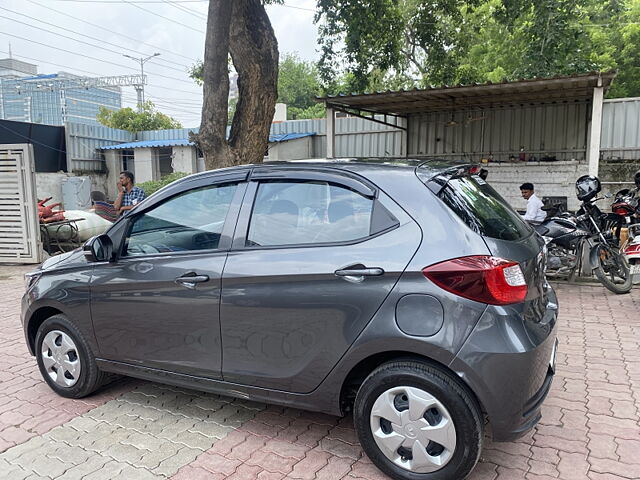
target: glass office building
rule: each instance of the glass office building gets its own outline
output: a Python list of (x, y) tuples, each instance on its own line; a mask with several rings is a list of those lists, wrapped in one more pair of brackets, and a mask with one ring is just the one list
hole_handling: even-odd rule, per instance
[(82, 77), (63, 72), (47, 75), (37, 75), (35, 65), (13, 59), (0, 59), (0, 118), (10, 120), (52, 125), (62, 125), (66, 122), (97, 124), (96, 116), (101, 105), (114, 110), (121, 108), (121, 93), (119, 87), (60, 88), (61, 81), (68, 79), (81, 79)]

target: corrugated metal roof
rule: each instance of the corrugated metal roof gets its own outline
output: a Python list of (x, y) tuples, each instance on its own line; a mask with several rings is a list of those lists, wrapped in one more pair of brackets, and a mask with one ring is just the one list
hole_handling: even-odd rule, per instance
[(331, 96), (316, 99), (325, 102), (329, 106), (366, 111), (376, 113), (405, 115), (473, 107), (485, 107), (514, 104), (537, 104), (564, 101), (589, 100), (593, 94), (593, 88), (600, 84), (607, 89), (615, 76), (615, 72), (593, 72), (584, 74), (578, 74), (548, 78), (537, 78), (495, 83), (433, 87), (418, 89)]
[(315, 132), (305, 132), (303, 133), (291, 133), (277, 134), (273, 134), (269, 136), (269, 142), (271, 143), (284, 142), (297, 139), (315, 135)]
[(153, 140), (139, 141), (124, 143), (113, 145), (105, 145), (99, 148), (103, 150), (128, 149), (143, 148), (158, 147), (181, 146), (187, 146), (193, 144), (187, 139), (171, 139), (169, 140)]
[[(188, 146), (194, 144), (187, 139), (184, 138), (180, 139), (150, 140), (131, 142), (114, 145), (105, 145), (99, 148), (103, 150), (130, 149), (141, 148), (166, 147), (175, 146)], [(304, 133), (290, 133), (270, 135), (269, 140), (270, 143), (284, 142), (301, 138), (316, 135), (312, 132), (306, 132)]]

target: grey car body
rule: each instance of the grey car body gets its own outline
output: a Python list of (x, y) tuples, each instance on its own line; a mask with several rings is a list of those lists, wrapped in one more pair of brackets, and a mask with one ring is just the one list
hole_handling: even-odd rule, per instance
[[(425, 178), (434, 177), (450, 166), (421, 166), (405, 160), (400, 166), (377, 162), (346, 161), (252, 165), (197, 174), (177, 181), (144, 201), (107, 231), (117, 253), (111, 261), (89, 262), (81, 249), (46, 260), (34, 274), (22, 303), (22, 317), (27, 343), (33, 355), (38, 327), (50, 316), (61, 312), (82, 332), (101, 370), (187, 387), (338, 415), (346, 413), (362, 380), (377, 366), (392, 359), (418, 358), (437, 366), (461, 381), (489, 418), (495, 441), (506, 441), (520, 436), (539, 421), (541, 404), (551, 384), (556, 337), (557, 298), (544, 279), (543, 241), (533, 231), (516, 241), (491, 238), (475, 231), (425, 184)], [(382, 205), (379, 232), (351, 241), (268, 247), (250, 244), (246, 239), (256, 193), (260, 183), (284, 180), (326, 182), (360, 193)], [(131, 220), (181, 193), (210, 185), (230, 183), (236, 185), (215, 249), (181, 252), (152, 253), (128, 258), (119, 256)], [(529, 285), (526, 301), (508, 306), (488, 305), (453, 294), (424, 278), (423, 268), (455, 257), (494, 255), (519, 262)], [(348, 268), (380, 269), (384, 273), (361, 277), (335, 273)], [(194, 284), (175, 280), (186, 274), (209, 277), (205, 282)]]

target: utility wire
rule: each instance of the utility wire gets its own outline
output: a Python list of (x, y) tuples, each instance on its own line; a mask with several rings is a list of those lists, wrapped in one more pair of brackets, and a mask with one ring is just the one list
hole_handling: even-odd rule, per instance
[(115, 32), (112, 30), (105, 27), (88, 21), (61, 11), (41, 3), (34, 0), (26, 0), (41, 7), (46, 8), (59, 14), (87, 24), (113, 34), (114, 33), (122, 37), (133, 41), (141, 45), (145, 45), (154, 49), (163, 51), (176, 56), (195, 62), (198, 60), (172, 51), (165, 48), (146, 43), (143, 41), (119, 32)]
[[(88, 3), (123, 3), (125, 0), (55, 0), (62, 2)], [(149, 4), (153, 4), (164, 3), (164, 0), (132, 0), (131, 4), (132, 3)], [(204, 3), (210, 0), (175, 0), (175, 3)]]
[(201, 20), (207, 20), (207, 16), (206, 15), (199, 12), (196, 12), (173, 1), (167, 0), (163, 0), (163, 3), (165, 3), (179, 10), (195, 17)]
[[(88, 3), (119, 4), (125, 3), (136, 4), (155, 4), (162, 3), (185, 4), (205, 3), (209, 0), (171, 0), (168, 2), (165, 0), (145, 0), (147, 1), (139, 0), (55, 0), (61, 2)], [(290, 8), (312, 12), (316, 12), (314, 9), (285, 4), (274, 4), (269, 6)]]
[[(125, 65), (91, 56), (85, 54), (79, 53), (64, 49), (60, 47), (56, 47), (40, 42), (13, 34), (11, 34), (4, 32), (0, 32), (0, 34), (8, 36), (26, 41), (57, 50), (74, 55), (95, 60), (101, 62), (128, 69), (129, 70), (134, 70), (135, 68), (129, 65)], [(155, 73), (152, 74), (156, 76), (164, 78), (189, 84), (193, 84), (193, 82), (186, 80)]]
[(135, 3), (131, 2), (127, 0), (123, 0), (123, 2), (141, 10), (163, 19), (175, 24), (181, 25), (196, 32), (204, 34), (205, 32), (184, 23), (179, 22), (176, 20), (159, 14), (153, 11), (143, 7)]
[[(122, 55), (122, 52), (81, 40), (35, 25), (15, 19), (8, 19), (14, 22), (39, 30), (43, 31), (74, 41), (107, 51), (118, 55)], [(116, 46), (118, 48), (130, 51), (144, 56), (144, 53), (133, 50), (129, 48), (108, 42), (105, 40), (83, 34), (61, 27), (55, 25), (5, 8), (0, 6), (0, 10), (4, 10), (15, 14), (27, 17), (32, 19), (78, 35), (97, 40), (105, 44)], [(166, 65), (162, 65), (154, 62), (150, 62), (162, 68), (165, 68), (185, 73), (187, 66), (175, 63), (185, 68), (181, 69)]]
[[(50, 65), (67, 69), (70, 66), (55, 63), (45, 60), (37, 58), (20, 55), (13, 54), (14, 57), (22, 58), (28, 60), (39, 62)], [(190, 91), (184, 90), (180, 90), (170, 87), (166, 87), (159, 85), (155, 85), (149, 84), (149, 86), (153, 88), (157, 88), (167, 90), (174, 92), (186, 93), (192, 95), (200, 96), (201, 94), (197, 92)], [(97, 77), (104, 76), (95, 72), (89, 71), (82, 69), (73, 67), (72, 70), (89, 74)], [(0, 53), (8, 55), (9, 52), (0, 50)], [(133, 67), (127, 67), (130, 68), (135, 68)]]

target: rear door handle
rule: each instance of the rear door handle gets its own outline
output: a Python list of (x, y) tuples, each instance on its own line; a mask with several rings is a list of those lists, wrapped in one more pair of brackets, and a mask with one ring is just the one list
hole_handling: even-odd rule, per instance
[(341, 269), (334, 271), (335, 275), (344, 277), (348, 276), (352, 276), (356, 277), (361, 276), (380, 276), (384, 274), (384, 269), (377, 267), (371, 268), (349, 269)]
[(194, 272), (190, 272), (182, 276), (175, 279), (175, 282), (184, 286), (191, 289), (195, 289), (197, 283), (201, 283), (209, 281), (209, 276), (205, 275), (199, 275)]
[(384, 269), (377, 267), (369, 268), (362, 266), (358, 265), (358, 268), (348, 268), (339, 269), (334, 272), (335, 275), (342, 278), (347, 281), (353, 283), (360, 283), (364, 281), (365, 277), (376, 276), (380, 276), (384, 274)]

